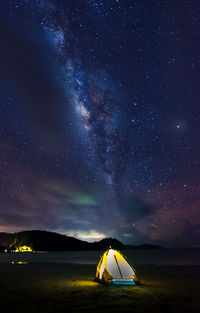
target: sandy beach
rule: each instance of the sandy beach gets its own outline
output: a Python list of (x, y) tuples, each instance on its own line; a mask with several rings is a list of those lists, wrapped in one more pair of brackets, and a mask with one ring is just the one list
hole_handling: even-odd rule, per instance
[(1, 313), (12, 313), (16, 312), (25, 313), (82, 312), (150, 312), (154, 313), (161, 312), (185, 312), (189, 313), (200, 312), (199, 295), (200, 266), (165, 266), (143, 265), (134, 266), (141, 281), (141, 286), (105, 286), (94, 281), (94, 277), (96, 268), (94, 265), (64, 264), (0, 264), (0, 279)]

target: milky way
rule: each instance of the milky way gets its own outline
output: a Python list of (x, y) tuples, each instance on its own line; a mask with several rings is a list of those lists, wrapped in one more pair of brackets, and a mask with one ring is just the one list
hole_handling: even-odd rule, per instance
[(56, 231), (92, 240), (110, 236), (116, 237), (125, 242), (136, 243), (152, 242), (170, 246), (174, 244), (187, 246), (192, 244), (188, 237), (190, 232), (194, 245), (199, 245), (200, 222), (199, 209), (199, 162), (200, 150), (198, 144), (200, 127), (199, 120), (199, 77), (200, 73), (199, 40), (200, 30), (199, 23), (200, 5), (197, 0), (176, 2), (172, 0), (158, 1), (87, 0), (83, 1), (26, 0), (16, 1), (8, 0), (0, 2), (1, 13), (0, 34), (2, 45), (0, 53), (0, 71), (1, 89), (0, 119), (2, 152), (0, 157), (2, 174), (0, 180), (1, 195), (0, 218), (0, 231), (9, 231), (38, 228)]

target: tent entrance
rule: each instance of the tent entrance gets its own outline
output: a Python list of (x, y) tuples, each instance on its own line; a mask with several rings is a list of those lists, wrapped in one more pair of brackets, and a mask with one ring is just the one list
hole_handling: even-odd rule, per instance
[(115, 261), (117, 265), (121, 278), (123, 279), (121, 270), (118, 263), (116, 255), (114, 255)]

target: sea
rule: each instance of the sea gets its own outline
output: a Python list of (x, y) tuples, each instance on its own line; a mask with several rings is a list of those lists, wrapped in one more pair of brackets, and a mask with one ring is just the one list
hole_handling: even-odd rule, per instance
[[(144, 264), (155, 265), (200, 265), (200, 248), (186, 248), (184, 249), (143, 249), (127, 250), (121, 251), (122, 253), (131, 265), (140, 265)], [(97, 264), (103, 252), (97, 251), (69, 251), (65, 252), (45, 252), (23, 253), (0, 253), (0, 263), (22, 264), (37, 263), (51, 263), (58, 264), (62, 263), (79, 264)]]

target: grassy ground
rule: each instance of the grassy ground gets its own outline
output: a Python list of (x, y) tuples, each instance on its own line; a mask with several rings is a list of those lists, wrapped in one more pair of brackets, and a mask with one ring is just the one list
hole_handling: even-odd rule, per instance
[(0, 264), (0, 313), (33, 313), (88, 312), (111, 312), (115, 313), (120, 312), (144, 312), (153, 313), (182, 312), (189, 313), (200, 312), (200, 268), (196, 266), (157, 266), (147, 265), (135, 267), (142, 284), (141, 286), (105, 286), (94, 282), (95, 266), (91, 265), (49, 264), (32, 264), (22, 265)]

